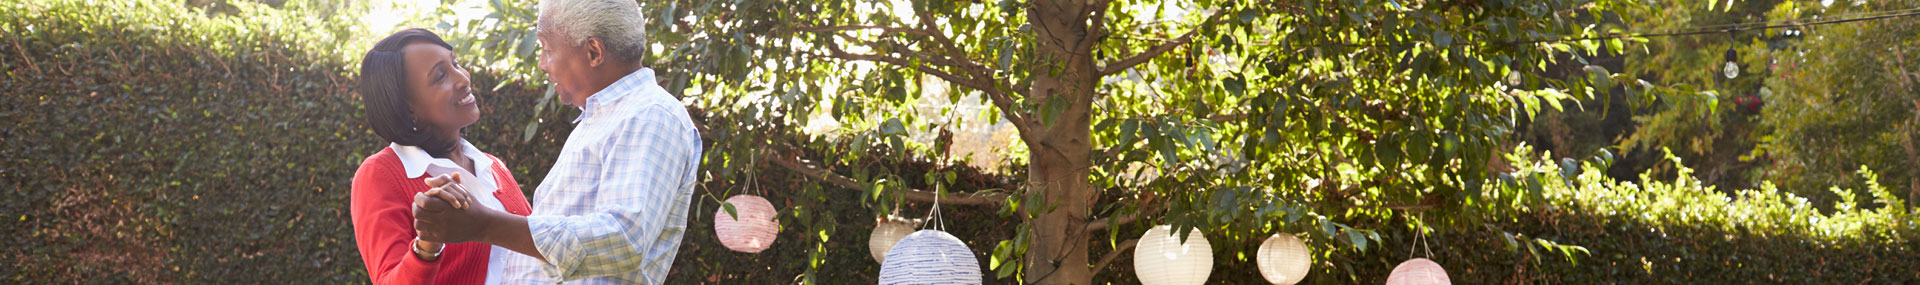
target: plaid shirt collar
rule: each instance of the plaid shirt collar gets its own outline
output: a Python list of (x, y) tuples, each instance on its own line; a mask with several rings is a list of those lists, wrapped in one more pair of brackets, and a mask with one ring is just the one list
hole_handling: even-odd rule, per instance
[(618, 80), (605, 88), (588, 97), (580, 108), (583, 113), (571, 122), (577, 124), (586, 118), (594, 115), (598, 112), (607, 110), (615, 103), (631, 94), (639, 93), (647, 87), (656, 85), (656, 80), (653, 71), (649, 68), (642, 67)]

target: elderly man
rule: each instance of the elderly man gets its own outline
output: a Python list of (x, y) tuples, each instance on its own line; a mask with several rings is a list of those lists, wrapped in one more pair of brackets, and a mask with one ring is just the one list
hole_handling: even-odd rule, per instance
[[(522, 217), (481, 207), (453, 207), (446, 201), (425, 196), (415, 196), (415, 224), (422, 240), (438, 242), (479, 241), (503, 247), (521, 254), (509, 254), (497, 275), (501, 283), (661, 284), (665, 279), (686, 229), (687, 215), (702, 149), (701, 139), (683, 105), (656, 83), (655, 73), (640, 62), (646, 45), (640, 10), (634, 0), (541, 0), (536, 33), (541, 46), (538, 66), (548, 74), (560, 99), (583, 110), (553, 167), (534, 193), (531, 216)], [(457, 176), (429, 179), (428, 184), (448, 191), (461, 191)]]

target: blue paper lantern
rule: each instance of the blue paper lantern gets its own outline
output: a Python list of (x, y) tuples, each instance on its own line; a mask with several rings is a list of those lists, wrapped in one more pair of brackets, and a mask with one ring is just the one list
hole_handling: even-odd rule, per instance
[(878, 284), (983, 284), (983, 278), (978, 259), (974, 254), (962, 241), (950, 234), (937, 230), (921, 230), (908, 235), (887, 251), (878, 280)]

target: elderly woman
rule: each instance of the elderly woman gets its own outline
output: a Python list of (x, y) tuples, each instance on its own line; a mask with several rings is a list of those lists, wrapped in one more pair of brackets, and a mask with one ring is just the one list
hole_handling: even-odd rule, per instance
[[(444, 244), (419, 240), (412, 208), (416, 202), (437, 198), (463, 209), (480, 207), (523, 216), (531, 213), (530, 206), (505, 165), (499, 159), (482, 152), (461, 137), (463, 128), (477, 121), (480, 113), (469, 85), (469, 75), (454, 58), (450, 45), (433, 33), (422, 29), (409, 29), (392, 34), (375, 45), (363, 58), (359, 88), (369, 126), (390, 145), (363, 160), (353, 180), (350, 206), (357, 244), (373, 284), (470, 284), (495, 283), (501, 276), (503, 256), (518, 254), (483, 243)], [(462, 188), (454, 190), (430, 189), (423, 180), (440, 175), (459, 175)]]

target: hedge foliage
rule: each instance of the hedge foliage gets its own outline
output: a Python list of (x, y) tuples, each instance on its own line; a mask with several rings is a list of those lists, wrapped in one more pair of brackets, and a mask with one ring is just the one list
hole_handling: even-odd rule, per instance
[[(0, 280), (72, 283), (82, 280), (124, 283), (237, 281), (254, 284), (300, 279), (322, 284), (366, 281), (347, 212), (350, 178), (361, 160), (386, 145), (365, 127), (350, 71), (358, 68), (340, 55), (360, 53), (336, 44), (354, 41), (322, 31), (341, 30), (342, 19), (314, 19), (267, 7), (238, 2), (245, 17), (211, 16), (173, 1), (0, 1), (0, 70), (5, 70), (0, 107), (0, 186), (4, 191), (1, 259), (19, 264), (0, 268)], [(570, 127), (558, 112), (551, 112), (541, 135), (525, 142), (517, 135), (538, 92), (515, 88), (478, 94), (484, 105), (482, 120), (467, 130), (476, 146), (500, 156), (527, 185), (536, 185), (550, 160)], [(477, 87), (493, 80), (482, 72), (474, 79)]]
[[(1758, 189), (1736, 190), (1731, 197), (1706, 185), (1670, 151), (1664, 156), (1679, 175), (1670, 178), (1641, 174), (1643, 184), (1612, 179), (1603, 173), (1608, 157), (1582, 162), (1568, 160), (1554, 161), (1548, 153), (1530, 159), (1531, 148), (1520, 147), (1506, 157), (1518, 163), (1505, 186), (1529, 189), (1539, 197), (1521, 205), (1495, 205), (1523, 209), (1509, 221), (1487, 225), (1496, 231), (1456, 229), (1452, 235), (1437, 236), (1435, 248), (1450, 248), (1438, 261), (1467, 263), (1464, 269), (1482, 273), (1468, 278), (1454, 277), (1469, 284), (1520, 281), (1552, 283), (1809, 283), (1842, 284), (1911, 282), (1920, 279), (1920, 257), (1914, 254), (1920, 247), (1920, 224), (1902, 199), (1877, 183), (1877, 175), (1863, 167), (1858, 173), (1866, 189), (1830, 189), (1844, 200), (1831, 212), (1818, 211), (1808, 200), (1764, 184)], [(1512, 259), (1475, 254), (1504, 247), (1539, 253), (1538, 244), (1517, 244), (1502, 235), (1533, 236), (1558, 243), (1583, 246), (1590, 254), (1565, 257), (1532, 254)]]
[[(5, 188), (0, 207), (0, 258), (18, 264), (0, 268), (4, 283), (278, 283), (360, 283), (367, 279), (354, 243), (347, 208), (349, 181), (360, 159), (384, 146), (365, 126), (353, 87), (352, 59), (369, 39), (341, 36), (340, 19), (316, 19), (277, 9), (239, 4), (246, 17), (210, 16), (168, 0), (104, 2), (0, 0), (0, 91), (0, 186)], [(1494, 197), (1472, 207), (1499, 208), (1505, 217), (1476, 228), (1435, 229), (1425, 243), (1459, 283), (1884, 283), (1916, 280), (1918, 229), (1904, 201), (1875, 185), (1873, 172), (1860, 170), (1867, 189), (1832, 191), (1851, 200), (1832, 212), (1815, 211), (1802, 199), (1765, 186), (1730, 197), (1705, 187), (1682, 167), (1677, 177), (1643, 176), (1644, 185), (1613, 180), (1599, 173), (1606, 160), (1579, 162), (1532, 158), (1524, 147), (1508, 157), (1517, 168), (1502, 186), (1526, 189), (1530, 197)], [(717, 201), (699, 199), (670, 283), (789, 283), (808, 271), (807, 254), (828, 255), (812, 279), (826, 283), (871, 283), (879, 266), (867, 255), (866, 240), (874, 219), (855, 191), (818, 183), (769, 167), (760, 183), (792, 186), (767, 192), (789, 229), (802, 222), (830, 224), (827, 236), (786, 230), (768, 251), (755, 255), (725, 251), (710, 233)], [(532, 112), (542, 91), (513, 84), (481, 94), (483, 119), (467, 130), (469, 141), (504, 160), (530, 192), (538, 184), (570, 128), (571, 112)], [(1408, 258), (1415, 230), (1390, 226), (1405, 222), (1374, 222), (1382, 237), (1369, 249), (1336, 257), (1356, 266), (1336, 268), (1322, 259), (1308, 284), (1380, 283), (1395, 264)], [(1012, 236), (1011, 224), (993, 208), (945, 207), (948, 229), (968, 241), (985, 267), (993, 242)], [(1229, 240), (1212, 234), (1216, 260), (1214, 284), (1255, 284), (1263, 282), (1249, 259), (1260, 240)], [(1130, 259), (1120, 257), (1096, 281), (1134, 284)], [(994, 176), (961, 169), (961, 189), (1004, 187)], [(869, 161), (894, 167), (904, 176), (930, 171), (932, 164), (912, 161)], [(730, 185), (712, 180), (701, 185), (702, 197), (724, 195)], [(475, 69), (475, 86), (496, 86), (497, 72)], [(827, 191), (840, 198), (807, 201), (801, 191)], [(1585, 249), (1566, 255), (1546, 248), (1571, 244)], [(521, 138), (528, 121), (541, 124), (532, 139)], [(1146, 225), (1118, 227), (1126, 236), (1138, 235)], [(1092, 254), (1103, 255), (1112, 247), (1094, 244)], [(902, 213), (927, 210), (910, 204)]]

